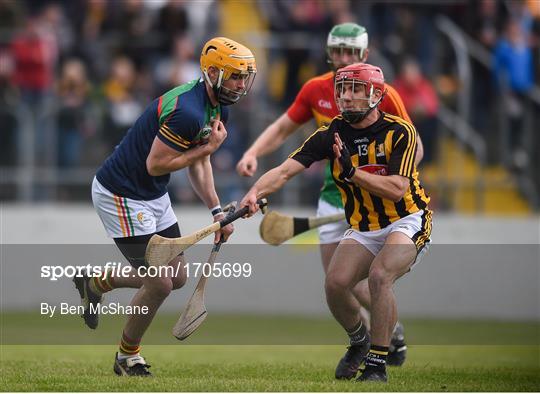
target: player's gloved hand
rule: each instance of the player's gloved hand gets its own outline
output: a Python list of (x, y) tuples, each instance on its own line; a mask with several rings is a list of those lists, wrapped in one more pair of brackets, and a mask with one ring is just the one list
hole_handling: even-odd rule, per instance
[(333, 146), (334, 154), (339, 163), (341, 167), (341, 171), (339, 175), (339, 178), (347, 182), (351, 183), (351, 180), (354, 175), (356, 168), (352, 164), (351, 156), (349, 151), (347, 147), (343, 143), (337, 133), (335, 133), (335, 142)]

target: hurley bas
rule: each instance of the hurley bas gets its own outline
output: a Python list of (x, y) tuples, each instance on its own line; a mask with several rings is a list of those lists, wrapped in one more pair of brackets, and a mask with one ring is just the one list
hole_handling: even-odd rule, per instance
[[(117, 302), (115, 303), (104, 304), (98, 303), (94, 305), (90, 304), (91, 313), (107, 315), (113, 315), (120, 314), (125, 315), (148, 314), (149, 310), (147, 306), (134, 306), (130, 305), (124, 306)], [(41, 315), (46, 315), (50, 317), (54, 316), (57, 311), (61, 315), (80, 315), (84, 313), (85, 307), (81, 305), (71, 305), (67, 303), (60, 303), (60, 305), (51, 305), (47, 303), (40, 303), (40, 311)]]

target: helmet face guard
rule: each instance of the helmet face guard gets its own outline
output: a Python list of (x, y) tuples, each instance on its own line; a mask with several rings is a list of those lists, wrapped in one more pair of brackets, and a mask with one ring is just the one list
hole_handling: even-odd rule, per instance
[[(345, 67), (350, 64), (356, 63), (363, 62), (365, 51), (365, 49), (351, 47), (344, 44), (343, 45), (337, 46), (327, 47), (326, 51), (327, 55), (327, 63), (330, 64), (334, 71), (340, 68)], [(348, 61), (343, 59), (351, 59)], [(337, 57), (338, 61), (335, 60)]]
[[(256, 74), (256, 70), (249, 70), (246, 72), (235, 70), (239, 72), (231, 72), (228, 79), (224, 79), (223, 75), (225, 74), (223, 70), (219, 70), (219, 75), (216, 83), (212, 84), (207, 72), (204, 73), (206, 80), (210, 83), (218, 101), (222, 105), (230, 105), (239, 101), (242, 97), (247, 95), (253, 84)], [(239, 90), (230, 89), (224, 86), (224, 82), (230, 79), (235, 80), (243, 79), (244, 83), (244, 87)]]
[[(248, 93), (252, 86), (256, 75), (256, 66), (255, 59), (251, 51), (246, 47), (232, 40), (222, 37), (218, 37), (207, 42), (203, 48), (200, 61), (201, 65), (201, 70), (205, 80), (211, 87), (219, 103), (223, 105), (230, 105), (235, 103)], [(224, 86), (224, 83), (231, 79), (236, 80), (243, 79), (243, 87), (239, 90), (235, 90)], [(212, 82), (208, 72), (211, 67), (215, 68), (218, 72), (218, 76), (216, 81)]]
[(385, 92), (384, 83), (384, 77), (380, 69), (371, 65), (358, 63), (348, 66), (337, 71), (335, 81), (335, 86), (334, 91), (336, 104), (342, 115), (345, 121), (351, 124), (357, 123), (361, 121), (372, 111), (378, 106), (384, 97)]
[[(326, 52), (328, 57), (327, 62), (332, 65), (335, 70), (353, 63), (363, 62), (365, 57), (366, 51), (368, 47), (368, 35), (366, 29), (359, 25), (352, 23), (343, 23), (333, 27), (328, 36)], [(343, 59), (345, 53), (348, 53), (350, 60), (349, 62), (335, 63), (335, 58), (337, 57)]]

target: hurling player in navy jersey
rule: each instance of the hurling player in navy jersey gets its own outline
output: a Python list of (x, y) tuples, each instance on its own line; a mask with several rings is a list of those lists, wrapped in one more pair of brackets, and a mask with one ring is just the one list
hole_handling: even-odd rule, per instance
[[(133, 276), (115, 276), (110, 271), (97, 278), (87, 274), (74, 280), (86, 308), (83, 316), (86, 324), (93, 329), (97, 328), (99, 315), (90, 306), (98, 306), (104, 293), (113, 289), (127, 287), (139, 289), (131, 302), (131, 306), (145, 307), (146, 313), (136, 313), (128, 315), (114, 363), (114, 370), (117, 375), (149, 376), (148, 365), (140, 353), (141, 340), (161, 304), (172, 290), (182, 287), (186, 281), (184, 269), (176, 269), (183, 261), (182, 254), (168, 264), (174, 267), (173, 274), (153, 278), (135, 274), (142, 267), (148, 267), (144, 257), (148, 240), (155, 234), (171, 238), (180, 237), (180, 230), (166, 189), (171, 173), (187, 167), (191, 183), (197, 194), (208, 208), (216, 221), (224, 218), (214, 184), (210, 155), (220, 147), (227, 135), (225, 124), (229, 115), (227, 106), (235, 103), (250, 90), (256, 73), (256, 66), (253, 54), (248, 48), (230, 39), (220, 37), (209, 40), (203, 47), (200, 59), (202, 78), (174, 88), (152, 102), (145, 110), (98, 171), (92, 185), (92, 197), (95, 208), (107, 232), (132, 266)], [(227, 239), (233, 231), (233, 225), (228, 225), (216, 233), (215, 242)]]

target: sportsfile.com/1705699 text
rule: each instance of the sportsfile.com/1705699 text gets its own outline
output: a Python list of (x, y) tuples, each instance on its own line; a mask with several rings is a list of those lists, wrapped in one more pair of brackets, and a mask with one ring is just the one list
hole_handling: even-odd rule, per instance
[(187, 277), (197, 277), (202, 276), (206, 277), (227, 278), (249, 278), (252, 274), (252, 268), (250, 263), (216, 263), (212, 264), (208, 263), (186, 263), (184, 267)]
[(56, 281), (61, 278), (66, 278), (81, 277), (85, 274), (90, 277), (101, 277), (106, 274), (115, 277), (123, 277), (127, 278), (132, 277), (177, 277), (181, 270), (184, 270), (187, 277), (200, 277), (200, 276), (221, 278), (249, 278), (253, 272), (252, 267), (250, 263), (221, 263), (217, 262), (213, 264), (205, 263), (191, 263), (179, 264), (175, 266), (151, 266), (147, 267), (143, 266), (136, 268), (116, 262), (108, 262), (103, 266), (93, 266), (89, 264), (84, 266), (77, 266), (69, 265), (65, 266), (53, 265), (42, 265), (40, 277), (45, 278), (52, 281)]

